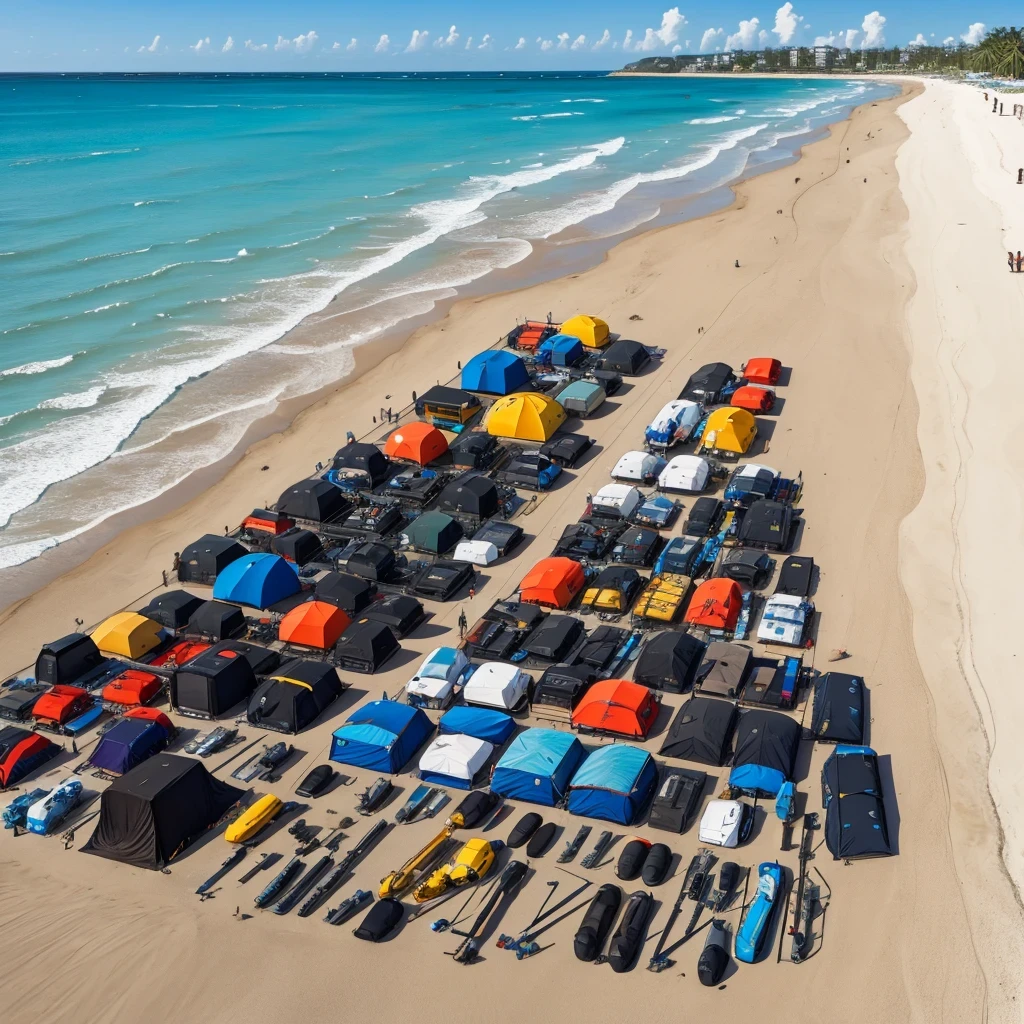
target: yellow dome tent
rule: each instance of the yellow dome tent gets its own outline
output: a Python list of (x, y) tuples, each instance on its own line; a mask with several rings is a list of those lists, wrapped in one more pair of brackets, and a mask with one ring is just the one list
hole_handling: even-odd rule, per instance
[(700, 444), (704, 450), (740, 454), (747, 452), (757, 435), (757, 428), (755, 418), (749, 411), (735, 407), (727, 407), (714, 410), (708, 418)]
[(586, 348), (601, 348), (607, 345), (610, 340), (608, 325), (605, 321), (597, 317), (583, 314), (575, 316), (564, 322), (560, 328), (560, 333), (578, 338)]
[(546, 443), (566, 419), (565, 410), (556, 400), (542, 393), (525, 393), (514, 393), (498, 400), (490, 408), (486, 421), (486, 430), (493, 436)]
[(101, 652), (110, 655), (126, 657), (134, 660), (143, 656), (161, 643), (160, 624), (136, 612), (121, 612), (109, 617), (92, 632), (91, 637)]

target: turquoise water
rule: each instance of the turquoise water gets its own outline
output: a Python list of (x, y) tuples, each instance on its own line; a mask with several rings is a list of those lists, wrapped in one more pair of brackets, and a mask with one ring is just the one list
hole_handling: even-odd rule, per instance
[[(0, 567), (18, 564), (118, 511), (147, 500), (230, 451), (254, 419), (341, 376), (351, 367), (351, 346), (428, 310), (469, 283), (525, 260), (542, 239), (612, 237), (657, 216), (664, 199), (710, 190), (738, 176), (750, 162), (795, 146), (808, 131), (846, 115), (851, 106), (893, 88), (863, 81), (605, 78), (600, 76), (507, 74), (467, 76), (0, 76), (0, 519)], [(330, 342), (308, 351), (278, 344), (283, 334), (337, 296), (340, 329)]]

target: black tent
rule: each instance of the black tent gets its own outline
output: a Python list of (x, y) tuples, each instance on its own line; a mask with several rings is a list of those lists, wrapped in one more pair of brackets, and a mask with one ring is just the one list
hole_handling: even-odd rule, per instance
[(374, 601), (366, 608), (364, 617), (387, 625), (399, 640), (413, 631), (425, 619), (425, 612), (422, 603), (415, 598), (407, 595), (390, 595), (380, 600)]
[(538, 451), (526, 451), (515, 455), (502, 469), (500, 475), (502, 482), (518, 487), (523, 487), (534, 490), (544, 490), (552, 484), (560, 471), (549, 458)]
[(651, 805), (648, 823), (651, 827), (681, 834), (693, 818), (701, 802), (707, 778), (706, 773), (665, 765), (660, 769), (658, 787)]
[(810, 731), (813, 738), (818, 741), (859, 745), (865, 741), (865, 694), (864, 681), (861, 677), (837, 672), (828, 672), (818, 678), (814, 690), (814, 700)]
[(754, 502), (743, 516), (738, 535), (741, 544), (778, 551), (788, 549), (793, 523), (793, 510), (790, 505), (765, 499)]
[(276, 510), (293, 518), (321, 522), (330, 522), (345, 516), (351, 507), (351, 503), (345, 498), (340, 489), (326, 480), (318, 478), (310, 478), (298, 482), (282, 492), (276, 504)]
[(237, 635), (243, 631), (246, 625), (244, 614), (239, 606), (214, 600), (202, 602), (189, 619), (186, 632), (217, 641), (224, 640)]
[(346, 572), (361, 578), (377, 582), (387, 581), (393, 575), (395, 568), (395, 553), (384, 544), (369, 542), (358, 546), (349, 553), (344, 565)]
[(496, 514), (499, 507), (499, 498), (497, 488), (493, 481), (484, 476), (474, 474), (460, 477), (450, 482), (441, 493), (438, 500), (438, 508), (451, 514), (464, 514), (483, 519)]
[(502, 450), (497, 438), (482, 431), (468, 431), (462, 433), (448, 448), (455, 466), (481, 470), (486, 469), (493, 464)]
[(371, 487), (375, 486), (387, 477), (390, 467), (390, 461), (379, 448), (371, 444), (352, 442), (337, 451), (331, 468), (344, 478), (365, 473)]
[(442, 385), (434, 385), (415, 400), (415, 411), (417, 415), (436, 425), (443, 426), (449, 424), (460, 425), (465, 423), (481, 409), (481, 403), (477, 396), (461, 389)]
[(510, 553), (523, 538), (523, 531), (521, 527), (499, 519), (491, 519), (482, 525), (474, 534), (472, 540), (482, 541), (494, 544), (500, 556), (504, 556)]
[(576, 465), (579, 460), (593, 445), (593, 440), (585, 435), (570, 433), (558, 435), (540, 447), (541, 454), (547, 457), (552, 461), (564, 467), (570, 468)]
[(813, 558), (800, 555), (791, 555), (785, 559), (780, 570), (775, 592), (779, 594), (801, 597), (809, 597), (811, 588), (815, 566)]
[(352, 617), (357, 615), (370, 604), (377, 590), (375, 583), (346, 573), (330, 572), (316, 583), (315, 599), (336, 605)]
[(451, 560), (440, 560), (430, 565), (424, 566), (414, 577), (411, 583), (411, 587), (414, 593), (427, 598), (447, 602), (475, 579), (475, 570), (472, 565), (464, 562)]
[(699, 402), (708, 405), (714, 404), (719, 400), (722, 389), (735, 382), (736, 378), (730, 365), (718, 362), (704, 365), (691, 375), (678, 397)]
[(335, 649), (337, 662), (341, 667), (365, 674), (372, 674), (399, 649), (399, 644), (391, 630), (385, 623), (364, 617), (351, 624), (338, 641)]
[(179, 589), (166, 592), (152, 599), (149, 604), (140, 610), (140, 614), (157, 622), (168, 629), (176, 631), (186, 626), (191, 616), (204, 602), (201, 598)]
[(674, 717), (660, 752), (664, 755), (715, 766), (721, 766), (726, 758), (730, 739), (737, 716), (734, 704), (709, 698), (693, 697), (681, 706)]
[(274, 538), (271, 542), (271, 550), (300, 566), (318, 557), (323, 552), (323, 546), (318, 536), (311, 531), (300, 528), (293, 528)]
[(201, 583), (212, 584), (218, 575), (227, 565), (249, 553), (242, 545), (229, 537), (207, 534), (185, 547), (180, 554), (177, 576), (179, 581), (185, 583)]
[(647, 349), (639, 342), (628, 340), (620, 340), (613, 343), (605, 350), (600, 359), (599, 364), (601, 369), (613, 371), (625, 375), (638, 375), (650, 361), (651, 357)]
[(599, 671), (605, 669), (630, 636), (629, 630), (609, 625), (601, 625), (590, 632), (585, 641), (577, 651), (577, 660), (581, 663), (587, 665)]
[(797, 721), (781, 713), (759, 710), (748, 710), (741, 714), (737, 729), (735, 754), (729, 784), (738, 789), (774, 798), (783, 781), (792, 780), (799, 746), (801, 730)]
[(634, 672), (634, 681), (651, 688), (680, 694), (691, 685), (698, 666), (704, 654), (706, 644), (687, 633), (672, 631), (658, 633), (643, 649)]
[(281, 657), (276, 653), (242, 641), (227, 640), (216, 644), (175, 671), (170, 684), (170, 705), (184, 715), (206, 718), (216, 718), (250, 696), (256, 686), (256, 676), (273, 670)]
[(282, 664), (273, 676), (266, 678), (250, 697), (247, 709), (247, 718), (251, 724), (284, 733), (297, 733), (313, 723), (342, 692), (342, 686), (335, 668), (327, 663), (293, 659)]
[(593, 669), (585, 665), (554, 665), (544, 671), (535, 689), (532, 704), (565, 710), (567, 718), (597, 677)]
[(161, 869), (202, 833), (216, 823), (228, 809), (243, 797), (243, 791), (218, 780), (196, 759), (168, 754), (161, 754), (148, 759), (118, 779), (102, 793), (98, 823), (83, 851), (143, 868)]
[(412, 521), (404, 532), (410, 547), (416, 550), (434, 554), (443, 554), (449, 552), (461, 540), (463, 533), (461, 525), (450, 516), (442, 512), (432, 511), (423, 514)]
[(584, 636), (585, 632), (582, 621), (572, 616), (551, 614), (547, 617), (531, 635), (522, 648), (528, 655), (551, 662), (560, 662), (568, 660), (568, 655)]
[(35, 677), (40, 682), (52, 685), (59, 684), (72, 684), (106, 660), (100, 652), (92, 638), (80, 633), (71, 633), (42, 647), (35, 663)]
[(889, 834), (876, 755), (869, 747), (840, 747), (825, 762), (822, 772), (822, 800), (826, 810), (825, 831), (826, 846), (836, 859), (870, 856), (890, 855), (894, 853)]
[(730, 552), (722, 563), (717, 574), (718, 576), (731, 579), (752, 589), (760, 589), (767, 584), (774, 568), (774, 562), (766, 553), (751, 549), (737, 548)]

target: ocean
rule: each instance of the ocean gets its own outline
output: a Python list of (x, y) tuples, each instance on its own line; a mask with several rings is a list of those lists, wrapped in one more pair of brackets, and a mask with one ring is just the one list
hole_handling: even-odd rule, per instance
[[(0, 568), (16, 565), (162, 493), (233, 452), (252, 426), (289, 400), (313, 393), (351, 372), (353, 347), (429, 313), (469, 287), (486, 290), (488, 276), (550, 254), (551, 273), (565, 273), (565, 249), (604, 246), (663, 217), (681, 198), (713, 194), (745, 173), (775, 164), (858, 103), (894, 94), (895, 87), (862, 79), (611, 78), (599, 73), (463, 75), (0, 75), (0, 429)], [(330, 304), (330, 328), (315, 345), (290, 343), (286, 333)]]

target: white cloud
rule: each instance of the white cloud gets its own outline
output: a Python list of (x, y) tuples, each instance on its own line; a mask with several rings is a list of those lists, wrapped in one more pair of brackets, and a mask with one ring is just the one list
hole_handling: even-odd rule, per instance
[(923, 34), (919, 32), (915, 38), (909, 41), (908, 46), (923, 46), (927, 45), (927, 40)]
[(828, 36), (822, 36), (820, 35), (815, 37), (813, 45), (816, 46), (834, 46), (838, 38), (833, 34), (829, 34)]
[(274, 47), (275, 51), (293, 50), (298, 53), (305, 53), (310, 51), (318, 41), (318, 35), (315, 30), (311, 30), (307, 33), (301, 34), (293, 39), (287, 39), (279, 35)]
[(539, 45), (541, 50), (544, 52), (551, 50), (554, 44), (553, 44), (552, 40), (545, 40), (540, 37), (538, 37), (536, 41)]
[(570, 49), (577, 50), (584, 48), (586, 45), (586, 38), (584, 34), (580, 34), (571, 44)]
[(520, 50), (524, 49), (526, 45), (526, 41), (524, 37), (520, 37), (517, 42), (513, 48), (515, 50)]
[(884, 29), (887, 19), (876, 10), (866, 15), (863, 20), (861, 28), (864, 34), (862, 49), (868, 49), (882, 46), (885, 42)]
[(210, 37), (205, 37), (198, 40), (196, 44), (190, 46), (190, 49), (194, 50), (197, 54), (204, 51), (208, 51), (210, 47)]
[(358, 46), (358, 42), (357, 38), (352, 37), (345, 49), (349, 52), (356, 50)]
[(981, 41), (985, 34), (986, 26), (984, 23), (978, 22), (970, 25), (966, 32), (960, 36), (961, 40), (969, 45), (976, 45)]
[(686, 19), (680, 12), (678, 7), (673, 7), (663, 13), (661, 24), (658, 30), (647, 28), (643, 39), (638, 41), (634, 47), (635, 51), (650, 51), (663, 48), (668, 48), (677, 41), (680, 32), (687, 23)]
[(947, 36), (943, 41), (943, 45), (949, 47), (955, 45), (957, 39), (953, 36)]
[(677, 43), (672, 48), (672, 53), (675, 54), (682, 52), (683, 47)]
[(404, 51), (408, 53), (421, 51), (427, 44), (429, 37), (429, 32), (414, 29), (411, 36), (410, 41)]
[(259, 52), (267, 50), (268, 46), (266, 43), (260, 44), (256, 44), (250, 39), (245, 41), (244, 47), (249, 51)]
[(626, 51), (630, 50), (632, 44), (633, 34), (632, 30), (628, 29), (622, 43), (622, 49)]
[(146, 52), (152, 53), (157, 51), (161, 39), (161, 35), (157, 34), (149, 46), (143, 45), (139, 47), (138, 51), (139, 53)]
[(472, 49), (473, 45), (473, 40), (474, 38), (471, 34), (467, 39), (464, 49), (468, 50)]
[(776, 34), (781, 44), (786, 45), (792, 41), (803, 18), (795, 12), (793, 4), (788, 1), (776, 10), (775, 23), (772, 31)]
[(726, 50), (751, 50), (755, 47), (759, 25), (759, 19), (755, 17), (748, 20), (740, 20), (737, 32), (728, 36), (725, 45)]
[(700, 52), (709, 52), (715, 49), (720, 49), (726, 34), (723, 28), (708, 28), (703, 34), (699, 48)]
[(855, 47), (859, 34), (859, 30), (855, 29), (847, 29), (845, 32), (845, 37), (842, 44), (848, 49)]
[(235, 44), (232, 36), (229, 35), (226, 40), (222, 47), (222, 52), (226, 53), (232, 51)]
[(440, 36), (434, 41), (434, 46), (438, 48), (453, 47), (458, 41), (460, 37), (455, 25), (451, 25), (447, 36)]
[(592, 50), (597, 51), (605, 47), (610, 42), (610, 33), (608, 29), (605, 29), (601, 37), (592, 45)]
[(762, 48), (767, 46), (770, 40), (770, 36), (768, 31), (764, 29), (760, 29), (758, 36), (758, 40), (759, 44)]
[(568, 49), (570, 36), (565, 32), (557, 34), (558, 44), (557, 48), (560, 50), (564, 50)]
[(339, 51), (342, 47), (340, 42), (336, 41), (331, 46), (332, 51)]
[(390, 37), (386, 34), (382, 34), (374, 47), (374, 53), (384, 53), (390, 48)]
[(480, 50), (489, 51), (493, 49), (493, 39), (489, 33), (485, 33), (480, 43), (478, 44), (477, 49)]

